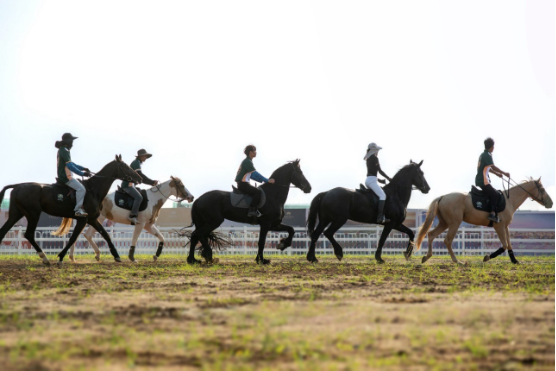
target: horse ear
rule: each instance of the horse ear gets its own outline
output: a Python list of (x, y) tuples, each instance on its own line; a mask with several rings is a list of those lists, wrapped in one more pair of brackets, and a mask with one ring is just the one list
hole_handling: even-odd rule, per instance
[(411, 164), (415, 163), (411, 160), (413, 159), (410, 159), (410, 164)]
[(115, 161), (118, 162), (119, 161), (118, 156), (119, 155), (115, 155)]
[(541, 183), (541, 180), (542, 176), (540, 176), (538, 180), (539, 183)]
[(422, 165), (424, 160), (422, 160), (418, 165), (420, 168), (421, 166)]

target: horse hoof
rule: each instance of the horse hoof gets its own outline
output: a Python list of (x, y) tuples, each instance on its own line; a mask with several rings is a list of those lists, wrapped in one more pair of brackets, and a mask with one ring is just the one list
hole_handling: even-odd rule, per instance
[(411, 259), (411, 254), (408, 254), (404, 252), (403, 254), (406, 260), (406, 261), (410, 261)]
[(76, 263), (76, 261), (73, 256), (70, 255), (69, 258), (72, 263)]
[(51, 264), (49, 260), (47, 259), (48, 260), (43, 260), (43, 264), (47, 266), (51, 266)]
[(283, 251), (288, 247), (283, 243), (281, 243), (283, 242), (279, 243), (276, 247), (278, 250)]
[(57, 267), (60, 268), (63, 266), (63, 261), (58, 261), (57, 263)]
[(120, 257), (115, 257), (114, 260), (119, 263), (123, 262), (122, 261)]
[(379, 264), (385, 264), (385, 261), (382, 259), (376, 259), (378, 265)]
[(307, 258), (308, 262), (313, 263), (318, 263), (318, 259), (314, 256), (310, 257), (308, 256)]
[(489, 255), (485, 255), (483, 261), (484, 262), (488, 262), (490, 260), (490, 256)]
[(193, 260), (187, 260), (187, 263), (191, 265), (194, 265), (201, 264), (201, 261), (196, 259), (191, 259)]
[(97, 262), (100, 262), (100, 255), (96, 255), (95, 258)]
[(134, 259), (132, 259), (131, 262), (135, 264), (138, 264), (138, 261)]
[(521, 264), (519, 261), (515, 260), (516, 261), (512, 261), (512, 262), (514, 265), (518, 265)]
[(343, 255), (335, 255), (340, 262), (343, 258)]

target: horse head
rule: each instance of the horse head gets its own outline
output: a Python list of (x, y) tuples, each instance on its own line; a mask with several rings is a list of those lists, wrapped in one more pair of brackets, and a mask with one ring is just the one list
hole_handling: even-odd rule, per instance
[(411, 181), (412, 185), (419, 189), (422, 193), (426, 194), (430, 191), (430, 187), (427, 182), (424, 176), (424, 172), (420, 169), (423, 162), (423, 159), (420, 163), (416, 163), (411, 160), (409, 166), (410, 171), (411, 175)]
[(115, 160), (106, 166), (107, 167), (111, 165), (111, 164), (115, 164), (115, 169), (113, 169), (112, 174), (113, 177), (122, 180), (139, 184), (143, 181), (139, 174), (123, 161), (121, 155), (116, 155)]
[(553, 204), (553, 202), (550, 196), (549, 196), (541, 182), (540, 176), (538, 180), (533, 180), (537, 188), (537, 195), (533, 200), (544, 206), (544, 207), (548, 209), (552, 208)]
[(170, 186), (172, 190), (172, 194), (176, 197), (181, 198), (179, 199), (184, 199), (191, 203), (194, 199), (194, 197), (188, 190), (184, 185), (180, 178), (171, 176), (170, 178), (171, 178)]

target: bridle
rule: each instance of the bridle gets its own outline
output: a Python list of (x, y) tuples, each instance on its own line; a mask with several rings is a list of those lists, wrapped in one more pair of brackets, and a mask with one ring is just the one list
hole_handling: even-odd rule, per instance
[[(545, 205), (545, 199), (543, 191), (542, 193), (542, 188), (537, 180), (533, 180), (533, 181), (537, 188), (538, 194), (538, 195), (542, 195), (541, 196), (540, 200), (539, 198), (534, 196), (528, 191), (519, 184), (512, 179), (508, 178), (508, 184), (511, 182), (512, 185), (517, 186), (520, 188), (530, 196), (533, 200), (538, 202), (543, 205)], [(509, 199), (509, 185), (507, 190), (508, 196)]]
[[(180, 203), (187, 199), (187, 195), (186, 194), (183, 198), (179, 198), (177, 195), (178, 199), (174, 200), (173, 200), (169, 198), (173, 195), (168, 195), (168, 196), (163, 193), (160, 188), (161, 186), (160, 182), (159, 184), (158, 184), (152, 188), (151, 189), (152, 193), (157, 192), (167, 199), (171, 200), (171, 201)], [(183, 193), (179, 187), (178, 183), (176, 186), (176, 188), (177, 192), (183, 196)], [(156, 188), (156, 190), (153, 190), (153, 188)]]
[(294, 167), (292, 176), (293, 178), (290, 184), (276, 184), (278, 183), (271, 184), (278, 187), (289, 188), (298, 188), (304, 192), (307, 188), (308, 184), (304, 184), (300, 187), (296, 185), (295, 186), (295, 181), (297, 181), (297, 183), (301, 183), (297, 170), (296, 168), (295, 170), (295, 165), (292, 163), (291, 165)]

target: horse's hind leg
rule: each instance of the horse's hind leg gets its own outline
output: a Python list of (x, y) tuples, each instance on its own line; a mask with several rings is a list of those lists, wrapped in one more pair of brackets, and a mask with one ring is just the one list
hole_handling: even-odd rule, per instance
[(49, 266), (50, 262), (40, 247), (35, 240), (35, 232), (38, 222), (40, 216), (40, 212), (38, 216), (32, 215), (26, 215), (28, 222), (27, 228), (24, 236), (31, 244), (35, 249), (38, 254), (42, 259), (44, 264)]
[(459, 225), (453, 226), (455, 225), (453, 225), (449, 227), (446, 237), (444, 240), (444, 242), (447, 248), (453, 262), (460, 265), (465, 265), (465, 263), (459, 261), (455, 255), (453, 251), (452, 246), (453, 240), (457, 234)]
[(325, 236), (329, 239), (333, 246), (335, 256), (341, 261), (343, 257), (343, 249), (341, 245), (335, 240), (334, 236), (335, 232), (343, 226), (347, 221), (347, 219), (341, 219), (343, 220), (339, 220), (333, 221), (326, 231), (324, 233)]
[(424, 263), (432, 257), (433, 253), (432, 248), (433, 250), (433, 242), (435, 238), (446, 230), (448, 226), (446, 222), (441, 218), (439, 218), (439, 223), (433, 230), (428, 233), (428, 249), (427, 253), (422, 259), (422, 263)]
[(324, 222), (320, 219), (319, 222), (317, 226), (313, 232), (312, 232), (310, 237), (311, 241), (307, 255), (307, 260), (312, 263), (318, 263), (318, 259), (316, 257), (316, 243), (317, 243), (320, 236), (328, 224), (328, 222)]
[(8, 219), (5, 223), (0, 230), (0, 243), (4, 238), (5, 236), (8, 232), (24, 215), (19, 211), (15, 205), (11, 207), (10, 207)]
[(192, 234), (189, 242), (190, 246), (189, 254), (187, 258), (187, 263), (190, 264), (199, 264), (202, 262), (201, 261), (195, 258), (195, 250), (196, 246), (199, 241), (197, 230), (195, 230)]

